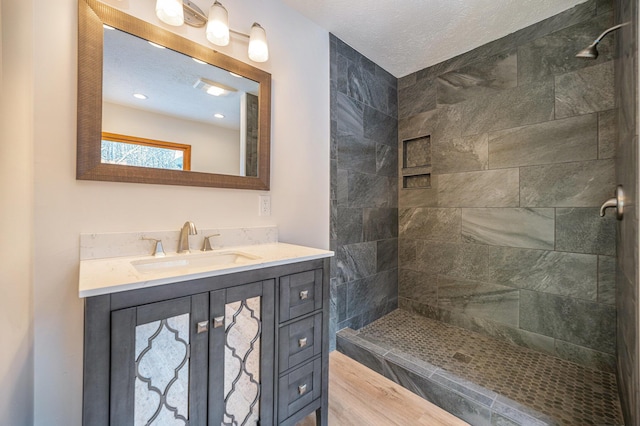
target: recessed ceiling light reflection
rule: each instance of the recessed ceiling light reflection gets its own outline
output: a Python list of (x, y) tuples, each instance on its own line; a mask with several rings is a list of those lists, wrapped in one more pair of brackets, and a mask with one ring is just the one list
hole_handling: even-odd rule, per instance
[(149, 44), (154, 47), (161, 49), (165, 49), (165, 47), (150, 41), (148, 41)]
[(145, 100), (149, 97), (141, 93), (134, 93), (133, 96), (138, 99)]
[(242, 76), (232, 72), (229, 72), (230, 75), (237, 78), (243, 78)]
[(214, 117), (219, 119), (223, 119), (225, 116), (223, 114), (217, 113), (213, 115), (215, 116)]
[(105, 24), (103, 24), (103, 28), (107, 30), (115, 30), (115, 28)]
[(201, 64), (206, 65), (207, 63), (201, 60), (194, 58), (191, 59), (197, 63)]

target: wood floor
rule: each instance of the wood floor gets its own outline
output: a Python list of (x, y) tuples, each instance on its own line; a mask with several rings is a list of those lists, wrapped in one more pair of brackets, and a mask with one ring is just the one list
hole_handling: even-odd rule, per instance
[[(387, 426), (397, 425), (460, 426), (469, 426), (468, 424), (384, 377), (334, 350), (330, 355), (329, 406), (329, 417), (328, 422), (330, 426), (372, 426), (376, 425)], [(315, 426), (315, 416), (311, 415), (300, 422), (297, 426)]]

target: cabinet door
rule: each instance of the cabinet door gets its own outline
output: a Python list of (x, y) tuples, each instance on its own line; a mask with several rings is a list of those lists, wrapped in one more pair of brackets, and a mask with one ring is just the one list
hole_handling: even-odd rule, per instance
[(205, 425), (207, 416), (206, 396), (207, 392), (208, 323), (209, 295), (204, 293), (197, 295), (144, 305), (112, 312), (111, 354), (110, 425), (127, 425)]
[(260, 425), (264, 426), (273, 424), (274, 384), (274, 335), (275, 329), (274, 306), (274, 279), (261, 282), (234, 287), (210, 293), (210, 309), (214, 324), (210, 334), (209, 419), (209, 426), (234, 425)]

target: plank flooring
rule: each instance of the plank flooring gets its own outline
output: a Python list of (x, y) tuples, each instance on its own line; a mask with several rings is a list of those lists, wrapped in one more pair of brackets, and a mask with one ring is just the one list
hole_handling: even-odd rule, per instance
[[(329, 415), (328, 422), (330, 426), (394, 426), (420, 425), (437, 426), (469, 426), (468, 424), (384, 377), (340, 353), (335, 351), (330, 354), (329, 395)], [(297, 426), (315, 426), (315, 416), (311, 415), (300, 422)]]

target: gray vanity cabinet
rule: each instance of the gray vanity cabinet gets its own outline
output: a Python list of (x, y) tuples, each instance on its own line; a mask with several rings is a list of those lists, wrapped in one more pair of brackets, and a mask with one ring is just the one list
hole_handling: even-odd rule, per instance
[(328, 275), (321, 269), (315, 269), (284, 276), (279, 279), (279, 289), (278, 368), (278, 395), (277, 416), (279, 424), (294, 425), (311, 411), (316, 410), (317, 423), (327, 424), (326, 413), (323, 409), (327, 404), (323, 397), (327, 392), (326, 368), (327, 354), (327, 336), (323, 334), (328, 320), (328, 302), (325, 298), (326, 287), (323, 278)]
[(328, 260), (316, 260), (88, 298), (85, 302), (85, 343), (83, 425), (179, 424), (184, 425), (292, 425), (316, 410), (318, 424), (327, 425), (328, 333)]
[[(199, 317), (207, 319), (209, 299), (207, 293), (118, 310), (112, 313), (111, 339), (113, 343), (111, 347), (111, 381), (110, 416), (112, 424), (135, 424), (134, 419), (142, 417), (140, 410), (145, 411), (148, 419), (157, 419), (161, 409), (176, 409), (175, 416), (180, 422), (189, 419), (196, 424), (206, 421), (206, 406), (197, 398), (187, 398), (191, 395), (206, 395), (207, 383), (199, 372), (205, 366), (208, 343), (208, 336), (193, 332)], [(160, 357), (163, 361), (162, 370), (150, 373), (147, 359), (156, 360)], [(152, 394), (147, 397), (143, 408), (136, 404), (142, 385), (142, 390)], [(185, 371), (189, 373), (187, 380), (184, 376)], [(181, 390), (176, 398), (176, 388)]]

